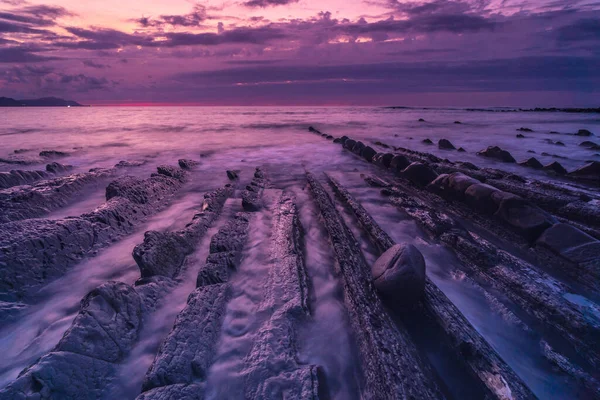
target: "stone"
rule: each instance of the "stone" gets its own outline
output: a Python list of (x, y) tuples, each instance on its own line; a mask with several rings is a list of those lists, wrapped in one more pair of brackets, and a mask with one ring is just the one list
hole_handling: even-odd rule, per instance
[(187, 174), (184, 170), (178, 167), (173, 166), (169, 165), (162, 165), (157, 167), (157, 171), (159, 175), (162, 175), (176, 179), (182, 182), (186, 181)]
[(362, 153), (362, 157), (369, 162), (372, 162), (373, 158), (377, 153), (372, 147), (368, 146), (367, 146), (363, 149)]
[(143, 242), (135, 247), (133, 253), (133, 257), (137, 264), (140, 270), (142, 278), (151, 277), (157, 275), (172, 278), (177, 276), (186, 256), (192, 251), (191, 246), (182, 236), (177, 233), (169, 232), (149, 231), (145, 233)]
[(343, 146), (345, 149), (352, 150), (352, 149), (356, 143), (356, 141), (352, 139), (346, 139), (348, 140), (344, 141)]
[(204, 400), (206, 397), (204, 384), (174, 384), (176, 385), (161, 386), (142, 393), (135, 400), (183, 400), (181, 399), (190, 400)]
[(522, 127), (520, 128), (518, 128), (517, 131), (526, 132), (532, 132), (534, 131), (530, 128)]
[(238, 179), (238, 175), (235, 171), (229, 170), (227, 170), (226, 173), (227, 173), (227, 177), (231, 180), (235, 180)]
[(408, 244), (396, 244), (381, 255), (371, 267), (372, 278), (376, 289), (387, 304), (394, 309), (404, 309), (413, 305), (423, 298), (425, 287), (426, 268), (424, 258), (418, 249), (412, 245)]
[(65, 172), (73, 168), (71, 165), (65, 165), (55, 162), (46, 165), (46, 170), (47, 172), (56, 173)]
[(147, 163), (145, 162), (147, 161), (129, 161), (121, 160), (123, 161), (119, 161), (115, 166), (117, 168), (137, 167), (141, 166)]
[(581, 129), (574, 135), (581, 136), (587, 136), (585, 137), (593, 136), (593, 133), (586, 129)]
[(366, 146), (360, 141), (359, 141), (353, 146), (352, 151), (352, 152), (358, 155), (361, 155), (363, 150)]
[(517, 133), (516, 138), (521, 138), (519, 139), (524, 138), (526, 137), (522, 134), (518, 134)]
[(582, 142), (578, 145), (580, 146), (588, 148), (592, 150), (596, 150), (600, 149), (600, 144), (590, 141), (586, 141)]
[(460, 147), (456, 150), (459, 152), (466, 152), (466, 150), (464, 148)]
[(472, 185), (481, 183), (479, 180), (463, 174), (459, 172), (455, 172), (448, 176), (448, 189), (451, 195), (460, 199), (462, 199), (467, 188)]
[(557, 223), (548, 229), (540, 236), (536, 242), (536, 244), (547, 248), (558, 254), (562, 254), (572, 248), (597, 241), (596, 239), (571, 225), (563, 223)]
[(200, 164), (198, 161), (196, 161), (189, 159), (179, 159), (178, 162), (179, 166), (183, 169), (190, 170), (194, 168), (196, 166)]
[(430, 144), (434, 144), (433, 143), (430, 139), (426, 138), (427, 139), (422, 140), (422, 143), (430, 145)]
[(464, 161), (457, 162), (457, 164), (464, 168), (466, 168), (472, 170), (477, 170), (481, 169), (472, 163)]
[(593, 177), (600, 180), (600, 162), (596, 161), (592, 161), (585, 165), (570, 173), (570, 175), (588, 177)]
[(531, 153), (536, 154), (536, 152), (532, 150), (527, 150), (527, 153)]
[(556, 145), (561, 146), (566, 146), (563, 142), (559, 141), (557, 141), (553, 143)]
[(390, 153), (386, 153), (384, 154), (383, 154), (380, 161), (381, 165), (385, 168), (389, 168), (391, 166), (391, 162), (394, 157), (394, 154)]
[(39, 154), (40, 157), (52, 158), (65, 157), (69, 155), (68, 153), (60, 151), (52, 150), (47, 150), (45, 151), (41, 151)]
[(449, 150), (453, 150), (456, 149), (455, 147), (449, 140), (445, 139), (440, 139), (438, 142), (438, 147), (441, 149)]
[(394, 155), (390, 162), (390, 164), (389, 168), (396, 172), (399, 172), (406, 168), (409, 164), (410, 166), (410, 161), (405, 156), (396, 154), (397, 155)]
[(411, 164), (401, 172), (401, 176), (402, 176), (410, 181), (414, 184), (418, 186), (424, 187), (435, 179), (437, 178), (438, 174), (432, 169), (428, 166), (424, 164), (418, 162), (414, 162)]
[(424, 122), (426, 121), (422, 118), (419, 118), (418, 122)]
[(348, 137), (344, 135), (344, 137), (343, 135), (340, 139), (340, 143), (341, 141), (342, 145), (345, 144), (346, 141), (350, 139)]
[(334, 140), (333, 138), (333, 143), (343, 143), (341, 138), (335, 138)]
[(459, 121), (454, 121), (454, 124), (463, 124)]
[(516, 161), (508, 151), (504, 150), (497, 146), (489, 146), (488, 148), (477, 153), (478, 155), (499, 160), (505, 162), (514, 163)]
[(499, 207), (495, 214), (495, 216), (504, 221), (527, 239), (533, 242), (536, 239), (548, 228), (556, 222), (552, 216), (529, 202), (517, 196), (511, 195), (504, 197), (499, 203)]
[(534, 157), (532, 157), (528, 159), (519, 163), (519, 165), (528, 167), (536, 169), (542, 169), (543, 167), (543, 165)]
[(547, 170), (553, 172), (557, 174), (567, 174), (567, 170), (559, 163), (556, 161), (553, 162), (543, 167), (544, 170)]
[(487, 214), (492, 214), (496, 212), (499, 206), (492, 195), (500, 190), (488, 184), (479, 183), (469, 186), (464, 193), (465, 202), (474, 209)]

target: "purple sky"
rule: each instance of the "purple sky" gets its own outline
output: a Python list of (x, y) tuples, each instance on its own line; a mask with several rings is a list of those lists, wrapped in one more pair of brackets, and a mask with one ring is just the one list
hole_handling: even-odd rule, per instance
[(58, 0), (52, 1), (0, 0), (0, 96), (23, 98), (57, 96), (91, 104), (184, 103), (215, 105), (338, 105), (523, 106), (600, 106), (600, 1), (590, 0), (255, 0), (190, 2), (185, 0)]

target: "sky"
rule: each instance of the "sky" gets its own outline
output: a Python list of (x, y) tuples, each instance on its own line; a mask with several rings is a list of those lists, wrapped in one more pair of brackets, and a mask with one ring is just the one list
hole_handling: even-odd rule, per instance
[(94, 105), (127, 104), (271, 105), (343, 105), (600, 107), (600, 0), (240, 0), (236, 1), (140, 0), (0, 0), (0, 95), (19, 99), (56, 96)]

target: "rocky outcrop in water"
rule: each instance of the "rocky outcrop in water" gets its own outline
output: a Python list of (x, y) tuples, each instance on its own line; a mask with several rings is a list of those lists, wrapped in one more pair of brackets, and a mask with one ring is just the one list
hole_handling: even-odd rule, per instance
[(0, 189), (4, 189), (16, 186), (32, 183), (40, 180), (49, 178), (54, 174), (63, 173), (73, 168), (69, 165), (65, 165), (55, 162), (46, 165), (45, 171), (27, 170), (12, 170), (8, 172), (0, 172)]
[(438, 142), (438, 146), (440, 149), (449, 150), (455, 150), (456, 148), (449, 140), (445, 139), (440, 139)]
[(261, 168), (257, 168), (254, 174), (254, 177), (251, 182), (242, 193), (242, 205), (245, 211), (258, 211), (262, 206), (262, 194), (265, 188), (269, 186), (269, 181), (265, 173)]
[(478, 155), (499, 160), (505, 162), (512, 163), (517, 162), (508, 151), (504, 150), (497, 146), (489, 146), (488, 148), (477, 153)]
[(121, 236), (132, 232), (135, 227), (147, 217), (165, 206), (171, 196), (183, 186), (183, 181), (160, 173), (147, 179), (142, 179), (131, 177), (122, 177), (109, 184), (106, 190), (107, 202), (93, 211), (80, 216), (54, 220), (34, 219), (5, 223), (0, 233), (0, 300), (11, 302), (25, 299), (42, 285), (62, 275), (72, 266), (95, 251), (111, 243)]

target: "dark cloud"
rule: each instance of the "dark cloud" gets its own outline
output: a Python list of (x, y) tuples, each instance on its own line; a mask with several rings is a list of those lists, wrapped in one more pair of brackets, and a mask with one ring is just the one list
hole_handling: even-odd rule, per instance
[(184, 27), (193, 27), (200, 26), (202, 22), (209, 18), (206, 6), (197, 4), (190, 13), (182, 15), (162, 15), (155, 19), (144, 17), (134, 20), (136, 22), (143, 27), (161, 27), (165, 25), (169, 25), (175, 27), (179, 26)]
[(82, 62), (84, 66), (97, 69), (101, 69), (110, 68), (110, 66), (108, 65), (103, 64), (94, 62), (93, 60), (85, 60)]
[(584, 41), (591, 40), (600, 41), (600, 18), (590, 18), (588, 19), (580, 19), (569, 25), (559, 28), (557, 32), (559, 40), (567, 42), (578, 41)]
[(164, 34), (167, 40), (153, 43), (154, 46), (169, 47), (196, 45), (212, 46), (224, 44), (244, 43), (247, 44), (264, 44), (274, 40), (287, 38), (287, 34), (281, 29), (270, 26), (264, 26), (255, 28), (245, 27), (241, 27), (223, 31), (220, 33), (181, 33), (175, 32)]
[(26, 49), (17, 47), (10, 47), (8, 48), (0, 48), (0, 63), (31, 63), (47, 61), (54, 60), (58, 60), (58, 57), (46, 56), (39, 55), (32, 52)]
[(47, 34), (51, 32), (34, 28), (25, 24), (2, 20), (0, 20), (0, 33), (12, 33), (35, 34)]
[(257, 8), (263, 8), (273, 6), (287, 5), (288, 4), (296, 3), (300, 0), (251, 0), (243, 3), (246, 7)]
[(34, 6), (29, 6), (0, 12), (0, 20), (10, 21), (22, 24), (24, 28), (46, 27), (56, 25), (56, 20), (59, 18), (69, 16), (73, 16), (74, 14), (61, 7), (45, 5), (38, 5)]

